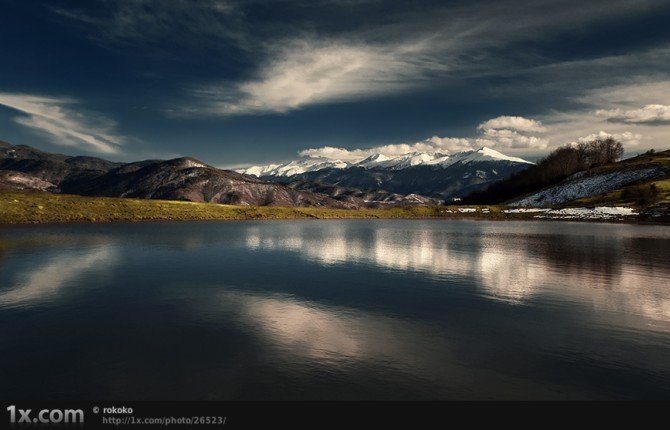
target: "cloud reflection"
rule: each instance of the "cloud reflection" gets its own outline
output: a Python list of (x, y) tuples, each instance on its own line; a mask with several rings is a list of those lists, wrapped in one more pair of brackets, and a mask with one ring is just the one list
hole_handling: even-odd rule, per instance
[(639, 267), (649, 263), (641, 248), (636, 250), (634, 240), (624, 234), (620, 237), (607, 230), (601, 235), (569, 235), (558, 232), (547, 234), (533, 233), (532, 229), (515, 232), (499, 232), (496, 223), (457, 232), (451, 224), (436, 228), (413, 228), (409, 230), (376, 226), (366, 236), (350, 224), (343, 223), (318, 230), (310, 230), (295, 226), (278, 231), (256, 228), (247, 229), (246, 247), (259, 250), (284, 250), (296, 252), (305, 258), (326, 265), (349, 263), (369, 264), (389, 270), (420, 272), (441, 281), (456, 283), (465, 279), (473, 279), (483, 295), (494, 299), (520, 304), (539, 296), (550, 299), (552, 294), (591, 304), (596, 307), (616, 312), (632, 313), (660, 321), (670, 321), (670, 291), (661, 287), (662, 280), (670, 281), (670, 266), (661, 263), (653, 267)]
[[(275, 296), (235, 291), (226, 291), (217, 296), (219, 298), (199, 305), (198, 317), (216, 320), (230, 321), (225, 315), (234, 314), (236, 320), (287, 360), (292, 362), (298, 359), (322, 365), (327, 362), (331, 368), (341, 368), (365, 362), (380, 364), (389, 369), (422, 378), (430, 379), (436, 376), (435, 369), (442, 369), (438, 373), (441, 377), (450, 378), (459, 373), (448, 364), (456, 362), (448, 342), (434, 327), (420, 322), (401, 319), (347, 307), (332, 306), (288, 296)], [(202, 312), (203, 305), (209, 312)], [(420, 355), (415, 351), (423, 351)]]
[(86, 251), (72, 252), (57, 255), (50, 259), (44, 264), (35, 268), (21, 277), (11, 289), (0, 292), (0, 306), (7, 307), (27, 305), (33, 305), (39, 302), (51, 300), (73, 281), (86, 272), (110, 265), (117, 259), (115, 249), (110, 246), (103, 246)]

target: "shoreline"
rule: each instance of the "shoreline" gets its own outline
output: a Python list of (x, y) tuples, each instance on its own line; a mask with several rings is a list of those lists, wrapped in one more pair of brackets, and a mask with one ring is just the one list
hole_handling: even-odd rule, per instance
[(181, 201), (119, 198), (113, 197), (87, 197), (72, 195), (31, 192), (0, 192), (0, 226), (90, 224), (197, 221), (298, 220), (350, 220), (361, 219), (456, 220), (588, 222), (620, 224), (669, 225), (669, 221), (642, 218), (637, 215), (594, 218), (535, 217), (542, 214), (537, 212), (506, 213), (507, 206), (495, 205), (407, 206), (383, 208), (343, 209), (261, 206), (241, 206)]

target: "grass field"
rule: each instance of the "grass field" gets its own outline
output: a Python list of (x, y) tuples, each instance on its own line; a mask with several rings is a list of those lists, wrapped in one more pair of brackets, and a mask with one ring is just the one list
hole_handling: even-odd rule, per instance
[[(534, 219), (537, 214), (532, 212), (510, 213), (504, 212), (507, 207), (498, 205), (474, 206), (413, 206), (355, 210), (345, 209), (238, 206), (208, 203), (139, 199), (95, 197), (87, 197), (36, 192), (0, 192), (0, 224), (29, 224), (83, 222), (211, 220), (286, 219), (417, 219), (421, 218), (458, 219), (515, 220)], [(621, 195), (621, 189), (607, 195), (583, 200), (571, 206), (592, 206), (596, 205), (613, 206), (620, 205), (641, 208), (634, 203), (625, 202)], [(657, 187), (662, 195), (661, 201), (670, 201), (670, 180), (656, 181)]]
[(481, 216), (488, 219), (503, 218), (524, 218), (523, 214), (504, 214), (500, 208), (495, 206), (489, 207), (489, 214), (482, 213), (482, 207), (477, 207), (475, 212), (465, 213), (458, 212), (458, 207), (419, 206), (356, 210), (338, 209), (237, 206), (217, 204), (173, 201), (75, 196), (33, 192), (29, 193), (10, 192), (0, 194), (0, 223), (9, 224), (34, 223), (91, 222), (172, 220), (231, 220), (254, 219), (298, 219), (397, 218), (474, 217)]

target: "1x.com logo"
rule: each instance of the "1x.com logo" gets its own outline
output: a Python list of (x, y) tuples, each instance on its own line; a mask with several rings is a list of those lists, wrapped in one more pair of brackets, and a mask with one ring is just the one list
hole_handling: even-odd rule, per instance
[(38, 423), (51, 424), (61, 424), (84, 423), (84, 412), (80, 409), (43, 409), (33, 415), (32, 413), (32, 409), (19, 409), (14, 405), (12, 405), (6, 408), (9, 413), (10, 424), (34, 424)]

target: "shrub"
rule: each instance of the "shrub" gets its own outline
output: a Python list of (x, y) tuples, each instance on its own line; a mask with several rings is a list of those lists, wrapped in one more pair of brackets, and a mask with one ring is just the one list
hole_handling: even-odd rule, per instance
[(624, 201), (631, 201), (641, 206), (649, 206), (659, 201), (659, 192), (655, 184), (651, 184), (649, 185), (637, 185), (628, 187), (623, 190), (621, 196)]

